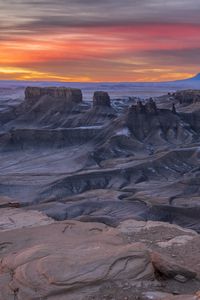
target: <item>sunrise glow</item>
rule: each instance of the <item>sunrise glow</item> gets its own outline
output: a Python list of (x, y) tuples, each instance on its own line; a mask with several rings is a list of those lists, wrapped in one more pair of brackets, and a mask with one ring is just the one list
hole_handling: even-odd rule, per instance
[[(78, 81), (82, 82), (95, 81), (161, 81), (179, 79), (190, 77), (199, 72), (197, 61), (200, 51), (200, 25), (196, 14), (186, 2), (178, 1), (169, 1), (169, 5), (163, 6), (157, 5), (156, 13), (152, 7), (155, 1), (141, 1), (136, 10), (132, 2), (127, 0), (121, 4), (110, 0), (105, 5), (96, 3), (92, 4), (88, 1), (57, 1), (55, 7), (52, 1), (41, 2), (40, 10), (34, 1), (19, 1), (13, 1), (9, 0), (0, 4), (0, 14), (3, 25), (0, 34), (0, 79), (37, 80), (60, 81)], [(23, 9), (28, 12), (26, 18), (21, 16)], [(109, 12), (113, 7), (113, 14), (109, 17)], [(120, 17), (117, 13), (121, 7), (122, 11)], [(97, 16), (98, 12), (104, 13), (101, 17)], [(140, 13), (140, 21), (136, 18)], [(174, 20), (177, 13), (176, 21)]]

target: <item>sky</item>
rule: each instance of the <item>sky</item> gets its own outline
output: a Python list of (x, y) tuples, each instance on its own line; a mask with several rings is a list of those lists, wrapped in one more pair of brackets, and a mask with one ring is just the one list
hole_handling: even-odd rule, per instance
[(31, 0), (0, 0), (0, 79), (9, 80), (13, 79), (22, 80), (39, 80), (52, 81), (95, 82), (164, 81), (188, 78), (200, 72), (200, 0)]

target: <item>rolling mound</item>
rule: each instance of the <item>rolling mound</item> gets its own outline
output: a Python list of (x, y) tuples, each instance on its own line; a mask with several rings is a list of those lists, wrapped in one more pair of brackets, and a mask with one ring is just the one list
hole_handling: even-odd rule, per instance
[[(1, 119), (0, 149), (1, 155), (0, 195), (14, 198), (21, 203), (32, 205), (59, 220), (74, 218), (89, 220), (100, 220), (105, 223), (115, 226), (121, 220), (131, 218), (163, 220), (179, 224), (199, 230), (198, 213), (194, 215), (194, 224), (192, 225), (191, 217), (187, 216), (186, 207), (190, 207), (191, 211), (197, 206), (199, 174), (197, 167), (199, 163), (199, 136), (198, 113), (195, 118), (191, 117), (191, 112), (179, 112), (178, 104), (183, 107), (186, 101), (187, 106), (198, 102), (198, 91), (185, 91), (165, 96), (171, 109), (161, 107), (160, 99), (139, 100), (123, 111), (117, 110), (113, 106), (112, 100), (106, 92), (100, 91), (94, 92), (93, 100), (90, 104), (83, 101), (81, 90), (68, 88), (46, 88), (28, 87), (25, 91), (25, 100), (11, 112), (6, 122), (8, 111)], [(110, 191), (119, 193), (118, 198), (103, 199), (100, 195), (102, 190), (108, 191), (106, 198)], [(101, 198), (87, 200), (88, 194), (93, 191)], [(181, 100), (190, 98), (194, 96), (193, 100)], [(78, 195), (82, 195), (81, 201)]]

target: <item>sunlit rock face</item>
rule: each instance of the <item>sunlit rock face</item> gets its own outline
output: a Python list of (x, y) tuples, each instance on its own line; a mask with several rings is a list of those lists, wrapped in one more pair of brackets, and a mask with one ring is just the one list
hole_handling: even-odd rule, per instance
[(95, 93), (94, 91), (93, 100), (93, 106), (105, 106), (109, 107), (111, 106), (109, 94), (107, 92), (101, 91), (96, 91)]
[(0, 263), (0, 299), (11, 300), (15, 299), (28, 299), (32, 300), (36, 299), (73, 300), (86, 300), (85, 296), (88, 296), (106, 283), (125, 281), (134, 284), (143, 280), (148, 280), (151, 282), (154, 278), (154, 271), (149, 253), (144, 245), (140, 243), (135, 243), (131, 245), (124, 241), (117, 230), (108, 227), (102, 224), (94, 223), (84, 223), (73, 221), (68, 221), (61, 223), (55, 223), (48, 226), (43, 226), (31, 228), (24, 228), (16, 232), (11, 231), (6, 232), (7, 236), (1, 233), (1, 240), (6, 240), (5, 246), (2, 259)]
[(54, 98), (64, 98), (68, 100), (73, 102), (78, 103), (82, 102), (82, 93), (80, 89), (71, 88), (59, 87), (49, 87), (45, 88), (37, 87), (27, 87), (25, 91), (25, 99), (28, 100), (35, 100), (39, 99), (43, 96), (50, 96)]
[[(62, 222), (47, 223), (41, 222), (36, 226), (32, 224), (25, 218), (19, 225), (17, 230), (0, 231), (0, 253), (1, 257), (0, 264), (0, 300), (7, 300), (34, 300), (39, 299), (66, 300), (102, 300), (114, 299), (119, 300), (123, 299), (158, 300), (172, 300), (177, 298), (161, 298), (159, 294), (155, 294), (159, 291), (172, 293), (176, 287), (177, 294), (188, 293), (195, 294), (199, 285), (199, 235), (191, 230), (187, 230), (175, 225), (160, 222), (128, 220), (121, 222), (116, 229), (96, 222), (82, 222), (75, 220), (70, 220)], [(19, 211), (25, 215), (30, 214), (30, 219), (34, 220), (33, 210)], [(197, 300), (200, 298), (186, 298), (182, 295), (178, 300)], [(8, 215), (15, 220), (16, 210), (14, 209)]]

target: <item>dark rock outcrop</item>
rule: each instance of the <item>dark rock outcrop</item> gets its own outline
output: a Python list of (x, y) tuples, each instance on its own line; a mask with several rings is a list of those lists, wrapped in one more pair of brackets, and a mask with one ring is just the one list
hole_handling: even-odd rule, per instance
[(148, 139), (153, 144), (163, 144), (163, 142), (168, 142), (177, 144), (192, 138), (192, 133), (187, 125), (180, 121), (180, 117), (176, 114), (170, 110), (166, 109), (158, 109), (155, 102), (151, 98), (147, 103), (143, 104), (140, 100), (136, 105), (132, 105), (129, 109), (125, 121), (129, 129), (133, 134), (139, 141), (143, 141)]
[(177, 112), (176, 111), (176, 107), (174, 103), (172, 105), (172, 113), (176, 114)]
[(111, 106), (109, 94), (107, 92), (101, 91), (97, 91), (94, 93), (93, 100), (93, 104), (94, 108), (96, 106), (104, 106), (109, 107)]
[(199, 134), (200, 132), (200, 112), (196, 111), (188, 113), (180, 113), (181, 119), (186, 123), (190, 125), (188, 126), (192, 127), (190, 128)]
[(132, 105), (129, 110), (130, 113), (138, 114), (142, 113), (140, 114), (156, 114), (158, 110), (157, 109), (156, 103), (154, 102), (152, 98), (150, 98), (147, 102), (143, 104), (142, 101), (138, 101), (136, 105)]
[(23, 104), (19, 106), (17, 110), (19, 115), (22, 120), (28, 118), (29, 120), (34, 119), (37, 121), (44, 123), (50, 123), (55, 124), (60, 122), (64, 116), (65, 119), (68, 113), (76, 111), (76, 106), (82, 102), (82, 93), (80, 89), (66, 88), (58, 88), (52, 87), (44, 88), (32, 87), (28, 87), (25, 91), (25, 100)]
[(29, 124), (28, 127), (29, 127), (31, 123), (31, 127), (46, 126), (50, 126), (54, 128), (61, 127), (62, 123), (66, 121), (70, 114), (79, 114), (82, 110), (81, 106), (82, 102), (82, 93), (80, 89), (78, 89), (59, 87), (60, 88), (54, 87), (43, 88), (37, 87), (27, 87), (25, 91), (25, 100), (12, 111), (4, 117), (3, 115), (4, 123), (7, 123), (6, 128), (14, 128), (18, 127), (23, 128)]
[(69, 102), (73, 102), (78, 103), (82, 102), (82, 93), (80, 89), (71, 88), (59, 87), (49, 87), (45, 88), (37, 87), (27, 87), (25, 91), (25, 99), (28, 100), (32, 101), (40, 99), (41, 97), (46, 95), (50, 96), (54, 98), (63, 98), (69, 101)]
[(105, 125), (110, 123), (111, 120), (117, 117), (117, 113), (115, 109), (112, 107), (111, 103), (110, 98), (107, 92), (100, 91), (96, 91), (94, 94), (93, 99), (93, 107), (88, 110), (83, 113), (85, 114), (80, 114), (74, 118), (70, 120), (67, 120), (64, 124), (64, 126), (71, 127), (100, 126)]
[(175, 111), (175, 106), (173, 110), (167, 109), (162, 109), (158, 108), (155, 102), (151, 99), (145, 103), (139, 100), (137, 104), (130, 106), (127, 113), (115, 119), (115, 120), (102, 130), (102, 134), (97, 137), (99, 142), (94, 152), (95, 161), (100, 162), (103, 160), (120, 157), (127, 157), (137, 155), (141, 152), (152, 155), (161, 147), (172, 147), (183, 144), (188, 144), (195, 140), (199, 127), (199, 120), (197, 115), (192, 120), (188, 114), (180, 114)]

